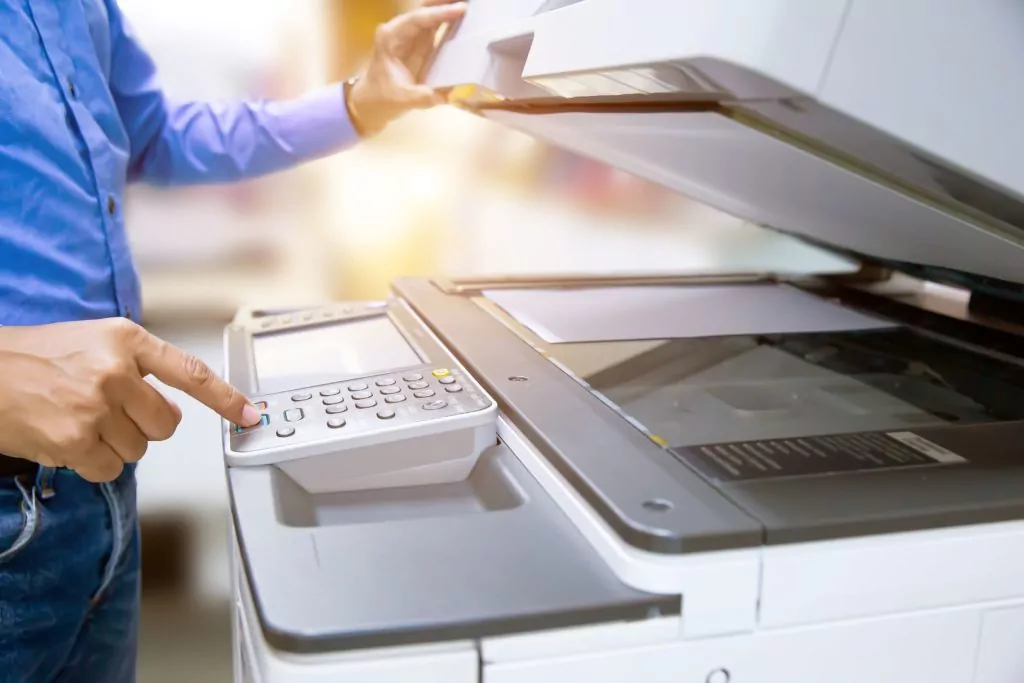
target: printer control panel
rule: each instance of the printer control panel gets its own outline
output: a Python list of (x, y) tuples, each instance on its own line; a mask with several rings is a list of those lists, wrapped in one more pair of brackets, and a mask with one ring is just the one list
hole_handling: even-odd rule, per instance
[(315, 493), (444, 483), (466, 479), (482, 451), (496, 443), (497, 405), (409, 307), (399, 300), (378, 303), (342, 302), (318, 307), (260, 314), (241, 311), (225, 334), (225, 363), (229, 381), (252, 400), (263, 416), (258, 424), (246, 427), (224, 422), (222, 429), (225, 460), (229, 467), (278, 467), (306, 490)]
[(232, 450), (242, 452), (272, 448), (287, 444), (342, 438), (347, 435), (365, 434), (391, 427), (397, 427), (480, 411), (491, 405), (474, 381), (460, 369), (423, 366), (412, 369), (276, 393), (257, 397), (255, 403), (262, 413), (262, 423), (251, 427), (229, 426)]

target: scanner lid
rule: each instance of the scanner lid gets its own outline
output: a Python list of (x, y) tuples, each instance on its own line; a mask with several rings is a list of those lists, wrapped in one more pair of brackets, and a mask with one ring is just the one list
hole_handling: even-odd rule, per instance
[(955, 4), (937, 12), (927, 0), (887, 3), (876, 0), (766, 0), (762, 2), (683, 0), (473, 0), (462, 23), (445, 36), (424, 79), (434, 87), (449, 89), (452, 102), (551, 143), (649, 179), (736, 216), (878, 264), (979, 291), (1024, 298), (1024, 122), (1018, 113), (1024, 102), (1024, 6), (993, 0)]

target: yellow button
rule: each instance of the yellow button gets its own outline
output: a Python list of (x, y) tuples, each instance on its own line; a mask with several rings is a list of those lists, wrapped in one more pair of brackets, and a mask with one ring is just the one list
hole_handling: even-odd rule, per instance
[(439, 378), (442, 377), (447, 377), (452, 373), (447, 369), (437, 369), (432, 372), (432, 375)]
[(668, 441), (662, 437), (656, 434), (651, 434), (650, 438), (653, 442), (662, 447), (668, 447), (669, 445)]

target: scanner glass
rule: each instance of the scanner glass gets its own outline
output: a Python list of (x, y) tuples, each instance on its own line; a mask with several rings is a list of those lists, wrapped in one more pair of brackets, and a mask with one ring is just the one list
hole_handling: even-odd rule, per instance
[(386, 314), (347, 322), (335, 323), (272, 334), (257, 335), (253, 339), (253, 352), (260, 393), (267, 393), (332, 381), (365, 376), (419, 364), (423, 361)]
[[(554, 359), (628, 418), (673, 447), (738, 441), (803, 437), (856, 432), (899, 430), (949, 423), (972, 424), (1024, 418), (1024, 369), (958, 349), (907, 330), (726, 337), (631, 344), (611, 343), (561, 345), (551, 350)], [(594, 365), (602, 357), (607, 363)]]
[(1024, 419), (1024, 368), (973, 352), (904, 327), (820, 333), (737, 335), (683, 339), (547, 344), (524, 325), (482, 299), (476, 301), (483, 306), (635, 426), (668, 447), (678, 447), (880, 431), (896, 431), (946, 424), (975, 424)]

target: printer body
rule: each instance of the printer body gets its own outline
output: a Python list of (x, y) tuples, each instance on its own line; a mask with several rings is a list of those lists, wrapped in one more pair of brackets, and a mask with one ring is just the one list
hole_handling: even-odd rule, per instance
[(764, 0), (474, 0), (460, 25), (442, 38), (425, 79), (459, 107), (654, 182), (743, 219), (835, 251), (862, 264), (857, 273), (794, 276), (769, 272), (570, 278), (417, 278), (396, 281), (387, 302), (240, 312), (225, 336), (227, 378), (259, 401), (265, 422), (250, 430), (224, 424), (223, 438), (232, 506), (236, 681), (516, 683), (663, 681), (705, 683), (847, 682), (1008, 683), (1024, 679), (1024, 226), (1024, 5), (1006, 0)]

